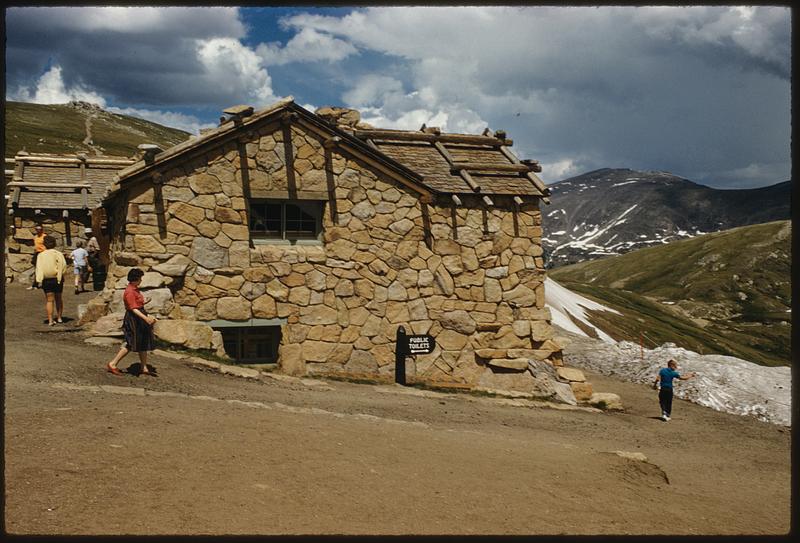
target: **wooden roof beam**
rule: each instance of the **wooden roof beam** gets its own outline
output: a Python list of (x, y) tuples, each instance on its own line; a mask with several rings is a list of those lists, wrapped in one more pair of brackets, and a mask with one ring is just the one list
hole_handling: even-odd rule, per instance
[(455, 162), (450, 166), (454, 170), (487, 171), (503, 172), (524, 173), (531, 171), (529, 167), (523, 164), (504, 164), (482, 163), (459, 162)]
[[(79, 158), (60, 157), (38, 155), (25, 155), (23, 156), (17, 155), (16, 161), (20, 163), (34, 163), (73, 164), (78, 165), (84, 162)], [(89, 165), (131, 165), (135, 163), (135, 160), (129, 159), (109, 159), (87, 158), (85, 162)]]
[(140, 151), (144, 153), (143, 159), (146, 164), (150, 164), (155, 161), (155, 156), (163, 150), (156, 144), (149, 144), (145, 143), (137, 146)]
[(475, 192), (480, 192), (481, 188), (479, 184), (475, 181), (467, 171), (462, 169), (462, 170), (457, 171), (471, 189)]
[(10, 187), (29, 188), (61, 188), (84, 189), (90, 189), (92, 185), (84, 183), (66, 183), (54, 182), (50, 183), (44, 182), (31, 182), (13, 181), (6, 185)]
[(440, 141), (434, 141), (433, 144), (434, 146), (451, 166), (455, 163), (455, 160), (449, 152)]
[(512, 140), (477, 135), (459, 134), (416, 132), (388, 130), (354, 130), (353, 135), (361, 139), (372, 139), (380, 141), (406, 141), (433, 142), (470, 144), (497, 147), (514, 145)]

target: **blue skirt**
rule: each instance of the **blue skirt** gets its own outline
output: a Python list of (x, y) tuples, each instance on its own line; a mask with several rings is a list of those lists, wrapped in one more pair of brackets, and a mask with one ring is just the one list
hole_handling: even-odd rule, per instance
[[(126, 310), (123, 320), (123, 331), (127, 349), (134, 352), (145, 351), (153, 351), (155, 348), (154, 336), (152, 326), (139, 317), (134, 314), (132, 310)], [(142, 313), (147, 314), (143, 308), (138, 308)]]

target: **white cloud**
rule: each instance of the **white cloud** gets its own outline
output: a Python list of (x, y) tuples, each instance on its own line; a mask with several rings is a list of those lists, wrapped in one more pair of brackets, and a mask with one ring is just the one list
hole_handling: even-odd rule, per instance
[(232, 97), (238, 97), (255, 100), (254, 106), (263, 107), (277, 100), (272, 90), (270, 77), (266, 69), (261, 67), (260, 58), (253, 50), (243, 45), (238, 40), (230, 38), (217, 38), (205, 41), (198, 41), (197, 50), (198, 59), (202, 65), (205, 73), (206, 84), (215, 90), (219, 96)]
[[(633, 23), (643, 27), (648, 34), (656, 38), (697, 47), (708, 45), (722, 47), (729, 46), (757, 64), (766, 63), (760, 67), (777, 70), (786, 78), (790, 72), (790, 51), (791, 37), (789, 32), (787, 8), (774, 6), (735, 6), (731, 7), (695, 7), (690, 10), (679, 7), (665, 7), (637, 10)], [(738, 60), (735, 55), (728, 54), (727, 58), (732, 61)]]
[(277, 43), (262, 44), (257, 47), (256, 52), (263, 60), (266, 65), (281, 65), (293, 62), (339, 61), (358, 52), (356, 48), (348, 42), (310, 28), (303, 28), (282, 47)]
[(215, 128), (217, 125), (213, 123), (204, 123), (194, 116), (175, 112), (144, 109), (130, 108), (108, 107), (107, 110), (113, 113), (144, 119), (165, 126), (179, 129), (193, 134), (198, 135), (201, 129), (206, 128)]
[(552, 162), (546, 162), (542, 164), (543, 170), (547, 172), (547, 182), (554, 182), (581, 174), (585, 172), (585, 168), (571, 159), (563, 159)]
[[(287, 41), (252, 44), (260, 29), (248, 26), (248, 8), (20, 7), (6, 10), (6, 75), (8, 87), (27, 99), (87, 99), (132, 105), (148, 111), (195, 107), (220, 109), (240, 102), (260, 107), (275, 100), (274, 81), (279, 81), (301, 100), (360, 108), (364, 120), (380, 126), (417, 129), (423, 122), (449, 131), (480, 132), (485, 127), (506, 129), (522, 158), (540, 159), (548, 178), (575, 173), (573, 168), (625, 167), (666, 170), (684, 175), (702, 171), (709, 179), (757, 164), (775, 164), (781, 180), (789, 177), (791, 10), (777, 6), (603, 7), (432, 7), (408, 6), (358, 9), (341, 16), (302, 13), (283, 19), (280, 26), (291, 34)], [(35, 81), (30, 77), (50, 62), (62, 68), (61, 79)]]
[(345, 104), (351, 107), (363, 108), (383, 103), (390, 96), (395, 96), (404, 94), (403, 89), (403, 84), (400, 80), (387, 76), (368, 74), (357, 79), (357, 80), (350, 90), (344, 93), (343, 98)]
[(21, 87), (9, 96), (12, 100), (45, 104), (63, 104), (72, 101), (83, 101), (93, 103), (103, 107), (107, 103), (102, 96), (79, 85), (67, 88), (62, 77), (62, 67), (54, 65), (38, 79), (33, 89)]
[[(301, 13), (283, 20), (283, 27), (301, 32), (313, 30), (353, 44), (362, 57), (380, 55), (387, 60), (364, 75), (353, 62), (342, 97), (346, 104), (364, 110), (363, 118), (372, 124), (415, 129), (423, 122), (440, 124), (447, 130), (479, 131), (488, 124), (492, 129), (503, 128), (533, 158), (541, 160), (548, 178), (582, 173), (575, 168), (626, 167), (680, 171), (718, 171), (766, 160), (756, 156), (781, 148), (783, 171), (788, 172), (788, 84), (790, 11), (781, 7), (456, 7), (393, 7), (361, 9), (340, 17)], [(744, 116), (739, 103), (744, 100), (748, 105)]]

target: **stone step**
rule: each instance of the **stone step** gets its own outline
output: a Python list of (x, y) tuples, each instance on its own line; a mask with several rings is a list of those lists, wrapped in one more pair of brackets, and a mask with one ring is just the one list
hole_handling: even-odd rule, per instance
[(528, 358), (515, 358), (511, 359), (507, 358), (494, 358), (487, 361), (490, 366), (519, 371), (525, 371), (528, 367)]
[(582, 371), (576, 368), (566, 367), (557, 367), (557, 373), (560, 378), (570, 382), (585, 382), (586, 380), (585, 376)]

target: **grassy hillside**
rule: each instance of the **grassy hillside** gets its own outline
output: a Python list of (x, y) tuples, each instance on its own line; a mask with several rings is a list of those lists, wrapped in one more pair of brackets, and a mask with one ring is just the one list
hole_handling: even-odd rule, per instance
[(791, 343), (791, 278), (790, 274), (791, 226), (789, 220), (742, 227), (628, 253), (624, 255), (581, 263), (551, 270), (550, 276), (568, 288), (620, 311), (625, 317), (595, 312), (593, 321), (616, 339), (639, 340), (639, 334), (644, 331), (649, 345), (671, 342), (698, 352), (731, 355), (767, 365), (789, 364)]
[[(6, 102), (5, 147), (5, 157), (11, 157), (24, 148), (27, 152), (44, 153), (72, 153), (82, 151), (94, 154), (92, 147), (99, 149), (104, 155), (131, 156), (137, 152), (137, 145), (144, 143), (155, 143), (165, 149), (186, 140), (190, 135), (186, 132), (129, 116), (115, 114), (99, 109), (80, 108), (68, 105), (49, 105), (15, 102)], [(91, 120), (90, 127), (93, 146), (82, 143), (87, 136), (87, 118)]]

